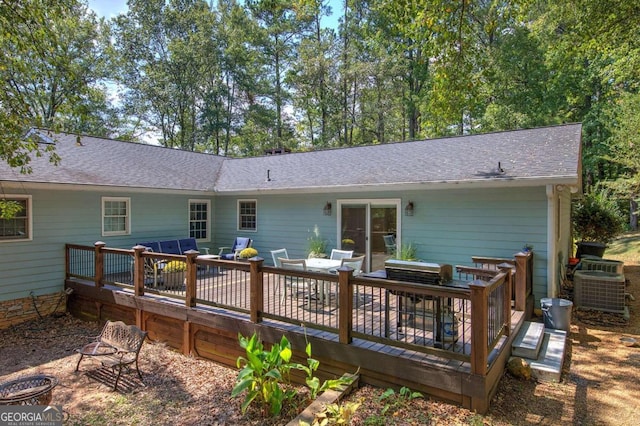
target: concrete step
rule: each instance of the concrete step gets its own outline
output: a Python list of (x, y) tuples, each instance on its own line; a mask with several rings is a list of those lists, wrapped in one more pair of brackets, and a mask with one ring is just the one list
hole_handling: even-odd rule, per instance
[(567, 331), (547, 329), (544, 334), (543, 342), (541, 347), (539, 356), (535, 359), (526, 359), (530, 366), (532, 371), (532, 377), (544, 382), (558, 382), (560, 381), (566, 348)]
[(512, 345), (512, 356), (533, 359), (537, 359), (543, 340), (545, 329), (544, 324), (539, 322), (532, 322), (526, 321), (521, 328)]

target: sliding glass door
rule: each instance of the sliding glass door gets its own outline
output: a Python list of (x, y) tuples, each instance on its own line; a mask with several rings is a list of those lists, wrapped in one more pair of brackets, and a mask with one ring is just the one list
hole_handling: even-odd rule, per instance
[(392, 199), (372, 200), (338, 200), (339, 209), (338, 214), (338, 237), (342, 249), (354, 250), (353, 256), (365, 255), (365, 261), (363, 265), (363, 271), (372, 271), (383, 269), (385, 260), (393, 256), (393, 249), (388, 242), (392, 239), (399, 242), (400, 237), (399, 232), (400, 228), (399, 219), (400, 200)]

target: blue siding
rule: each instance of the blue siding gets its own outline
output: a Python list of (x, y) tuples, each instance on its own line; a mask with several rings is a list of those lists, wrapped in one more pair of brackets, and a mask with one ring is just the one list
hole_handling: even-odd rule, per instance
[[(184, 238), (188, 236), (188, 200), (194, 198), (208, 198), (183, 195), (150, 194), (142, 193), (126, 194), (115, 192), (39, 190), (27, 191), (32, 197), (33, 225), (33, 241), (17, 242), (0, 242), (0, 300), (9, 300), (28, 297), (32, 290), (35, 296), (62, 291), (64, 280), (64, 243), (91, 245), (98, 241), (103, 241), (110, 247), (131, 248), (135, 243), (143, 240)], [(101, 200), (103, 196), (131, 197), (131, 235), (105, 237), (101, 236)]]
[[(534, 287), (537, 298), (546, 297), (547, 227), (547, 202), (545, 188), (531, 188), (460, 190), (437, 190), (401, 193), (388, 191), (374, 194), (350, 193), (332, 194), (310, 194), (246, 197), (216, 197), (214, 247), (230, 246), (236, 236), (247, 236), (254, 239), (254, 246), (268, 263), (272, 264), (270, 250), (286, 247), (291, 257), (307, 257), (307, 243), (315, 225), (319, 227), (322, 236), (327, 239), (329, 248), (336, 247), (337, 200), (345, 199), (401, 198), (403, 207), (409, 199), (415, 204), (415, 215), (407, 218), (401, 210), (401, 230), (403, 243), (411, 243), (417, 247), (417, 257), (430, 262), (471, 265), (471, 256), (511, 257), (522, 249), (525, 243), (533, 245), (535, 254), (534, 269)], [(237, 231), (237, 199), (257, 199), (258, 223), (256, 232)], [(332, 216), (324, 216), (322, 209), (327, 200), (333, 204)]]
[[(251, 237), (260, 255), (271, 265), (270, 250), (286, 247), (291, 257), (306, 257), (309, 238), (317, 225), (329, 248), (337, 247), (337, 201), (344, 199), (401, 199), (403, 208), (409, 199), (415, 203), (415, 215), (407, 218), (400, 210), (402, 243), (411, 243), (417, 247), (419, 258), (431, 262), (470, 265), (472, 256), (511, 257), (526, 243), (534, 245), (534, 289), (537, 299), (546, 296), (547, 264), (547, 202), (545, 188), (529, 188), (436, 190), (404, 192), (388, 191), (373, 194), (369, 193), (266, 195), (240, 197), (222, 196), (212, 197), (212, 242), (198, 244), (209, 248), (215, 254), (219, 246), (230, 246), (237, 235)], [(119, 192), (37, 190), (29, 192), (33, 197), (33, 242), (0, 243), (0, 301), (27, 297), (32, 290), (36, 295), (53, 293), (62, 290), (64, 275), (64, 243), (91, 245), (102, 240), (110, 247), (130, 248), (137, 242), (188, 237), (188, 200), (202, 197), (141, 193), (124, 194)], [(131, 198), (132, 234), (127, 236), (101, 237), (101, 196), (126, 196)], [(237, 231), (237, 199), (257, 199), (257, 232)], [(323, 208), (327, 200), (333, 204), (332, 216), (324, 216)], [(562, 218), (566, 219), (567, 213), (563, 211)]]

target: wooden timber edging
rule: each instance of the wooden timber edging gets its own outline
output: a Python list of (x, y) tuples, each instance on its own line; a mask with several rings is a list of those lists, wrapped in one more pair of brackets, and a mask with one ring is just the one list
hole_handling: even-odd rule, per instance
[(301, 424), (307, 424), (311, 425), (315, 419), (317, 414), (325, 411), (327, 406), (340, 400), (358, 387), (359, 376), (356, 374), (348, 374), (346, 373), (340, 378), (349, 380), (350, 381), (339, 389), (325, 391), (320, 395), (301, 413), (286, 425), (289, 426), (298, 426)]
[[(75, 289), (68, 301), (69, 312), (80, 318), (97, 321), (118, 320), (137, 325), (147, 332), (150, 340), (163, 342), (186, 355), (192, 355), (212, 360), (236, 369), (236, 357), (245, 355), (238, 343), (238, 334), (249, 335), (256, 331), (267, 346), (279, 341), (284, 333), (294, 347), (294, 360), (305, 363), (306, 357), (304, 350), (307, 342), (311, 343), (313, 357), (321, 362), (317, 374), (321, 380), (334, 379), (344, 374), (359, 371), (360, 382), (384, 388), (399, 388), (403, 386), (484, 414), (488, 409), (490, 400), (503, 372), (509, 350), (497, 350), (499, 361), (494, 363), (485, 376), (471, 373), (460, 361), (437, 360), (432, 355), (426, 359), (413, 352), (379, 343), (361, 342), (355, 339), (349, 344), (340, 343), (337, 334), (316, 330), (309, 330), (299, 326), (266, 320), (254, 324), (248, 315), (210, 307), (187, 307), (182, 303), (148, 295), (140, 296), (104, 286), (95, 287), (91, 281), (66, 280), (66, 287)], [(511, 331), (501, 345), (510, 345), (516, 333)], [(304, 384), (304, 376), (292, 378)]]

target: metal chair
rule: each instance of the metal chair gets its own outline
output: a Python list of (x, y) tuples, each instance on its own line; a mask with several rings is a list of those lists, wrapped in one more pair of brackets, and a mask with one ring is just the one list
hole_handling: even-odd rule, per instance
[[(295, 290), (296, 298), (301, 291), (305, 294), (307, 294), (308, 304), (309, 310), (311, 307), (312, 285), (307, 279), (295, 276), (285, 276), (282, 296), (280, 302), (281, 305), (286, 297), (288, 287), (291, 291), (291, 295)], [(306, 271), (306, 259), (296, 259), (278, 258), (278, 261), (282, 269), (287, 269), (301, 271)]]
[(330, 256), (330, 259), (337, 260), (339, 260), (347, 258), (351, 258), (353, 255), (353, 250), (344, 250), (332, 249)]
[(282, 267), (279, 258), (289, 259), (288, 253), (286, 248), (281, 248), (283, 249), (271, 250), (272, 259), (273, 259), (274, 266), (280, 268)]
[(391, 254), (391, 255), (395, 254), (397, 249), (396, 240), (394, 236), (392, 235), (384, 235), (383, 237), (384, 241), (386, 254)]

